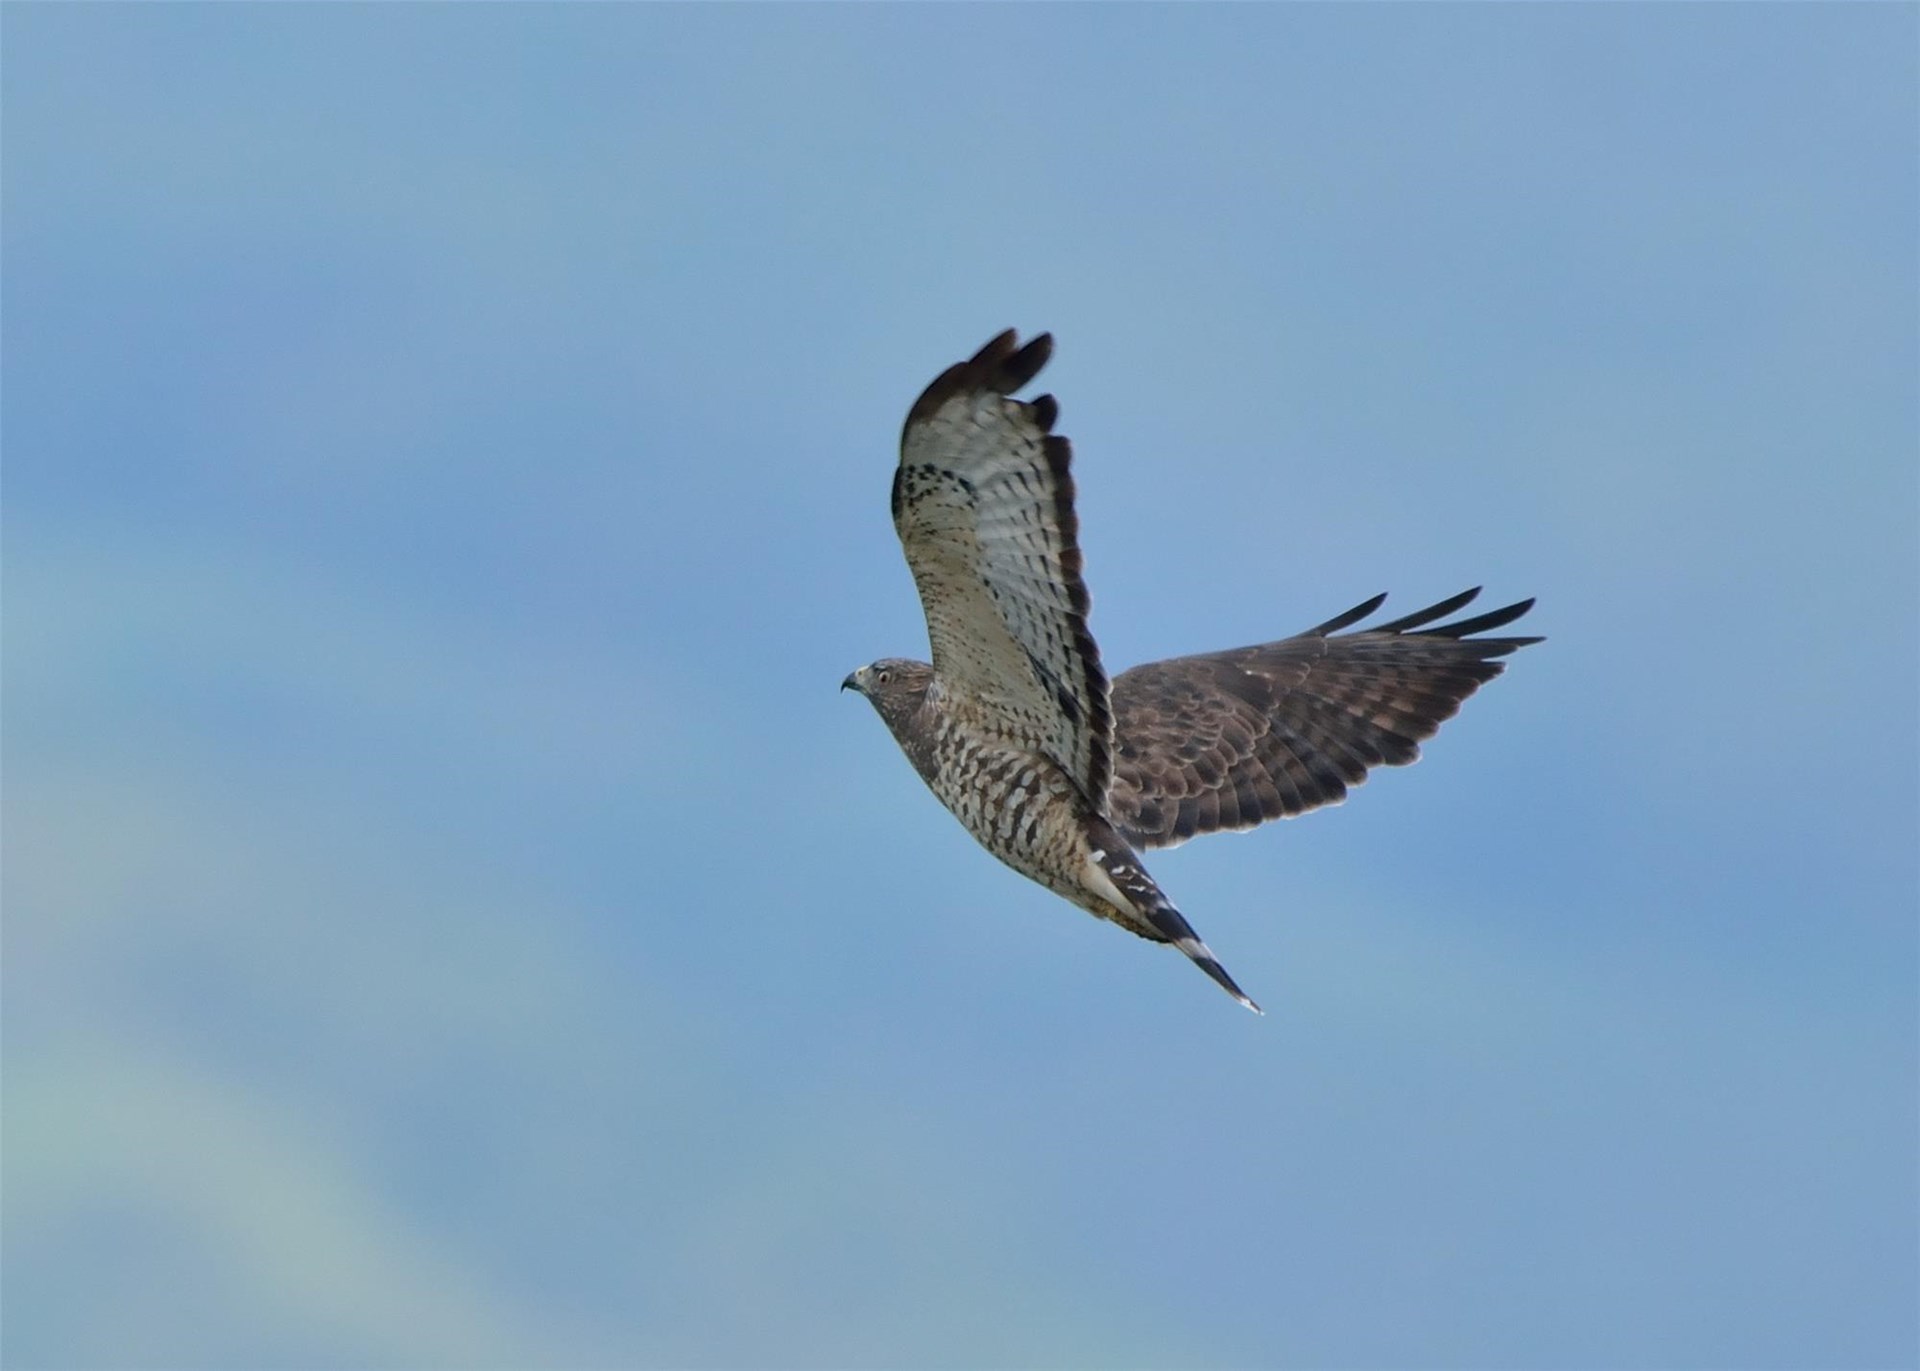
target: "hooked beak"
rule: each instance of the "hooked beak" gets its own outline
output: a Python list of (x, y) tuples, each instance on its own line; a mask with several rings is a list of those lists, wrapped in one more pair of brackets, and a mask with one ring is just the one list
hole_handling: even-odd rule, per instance
[(849, 689), (859, 690), (857, 673), (850, 673), (843, 681), (840, 688), (843, 692)]

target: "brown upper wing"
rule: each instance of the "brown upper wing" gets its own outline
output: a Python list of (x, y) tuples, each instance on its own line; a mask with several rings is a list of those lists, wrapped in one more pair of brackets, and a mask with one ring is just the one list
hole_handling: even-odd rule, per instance
[(1087, 624), (1088, 595), (1082, 580), (1068, 442), (1051, 432), (1058, 408), (1050, 395), (1023, 402), (1010, 397), (1041, 371), (1051, 352), (1051, 338), (1043, 333), (1021, 347), (1011, 329), (938, 377), (914, 404), (905, 423), (892, 500), (895, 524), (925, 610), (937, 685), (976, 728), (1007, 742), (1047, 754), (1073, 778), (1096, 809), (1109, 791), (1112, 728), (1108, 683)]
[(1200, 833), (1245, 828), (1340, 801), (1376, 765), (1404, 765), (1478, 687), (1504, 670), (1497, 660), (1539, 637), (1473, 638), (1516, 620), (1534, 604), (1531, 599), (1451, 624), (1424, 627), (1464, 607), (1480, 592), (1476, 588), (1403, 618), (1368, 630), (1337, 634), (1379, 608), (1383, 595), (1298, 636), (1268, 644), (1155, 662), (1122, 673), (1113, 684), (1116, 750), (1109, 814), (1116, 827), (1138, 848), (1172, 846)]

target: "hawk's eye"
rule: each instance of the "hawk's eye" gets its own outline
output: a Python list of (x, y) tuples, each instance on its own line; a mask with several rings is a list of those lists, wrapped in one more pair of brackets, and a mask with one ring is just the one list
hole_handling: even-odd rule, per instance
[(890, 682), (891, 677), (891, 673), (890, 669), (881, 668), (877, 674), (877, 679), (880, 684), (886, 684)]

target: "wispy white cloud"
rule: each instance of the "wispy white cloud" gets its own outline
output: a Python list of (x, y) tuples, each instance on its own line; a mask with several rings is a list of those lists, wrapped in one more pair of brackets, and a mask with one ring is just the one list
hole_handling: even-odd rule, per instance
[(458, 1247), (421, 1229), (341, 1144), (342, 1119), (330, 1115), (298, 1079), (246, 1082), (159, 1041), (64, 1037), (56, 1047), (17, 1046), (9, 1056), (7, 1148), (11, 1355), (23, 1364), (145, 1366), (295, 1366), (299, 1365), (530, 1366), (541, 1360), (543, 1345)]

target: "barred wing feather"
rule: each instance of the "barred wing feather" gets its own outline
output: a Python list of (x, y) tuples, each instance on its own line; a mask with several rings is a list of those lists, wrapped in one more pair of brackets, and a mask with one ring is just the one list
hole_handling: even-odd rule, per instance
[(1514, 622), (1534, 604), (1530, 599), (1465, 620), (1426, 627), (1466, 606), (1480, 592), (1476, 588), (1399, 620), (1351, 633), (1339, 633), (1380, 607), (1384, 594), (1300, 635), (1273, 643), (1150, 663), (1122, 673), (1113, 684), (1116, 753), (1109, 812), (1116, 828), (1138, 848), (1173, 846), (1201, 833), (1250, 827), (1338, 802), (1376, 766), (1411, 764), (1420, 748), (1478, 687), (1505, 669), (1497, 659), (1540, 639), (1533, 637), (1473, 637)]
[(1039, 373), (1051, 353), (1051, 336), (1042, 333), (1021, 347), (1010, 330), (936, 379), (912, 408), (906, 420), (892, 498), (894, 520), (926, 614), (934, 672), (949, 704), (992, 737), (1046, 754), (1077, 782), (1093, 808), (1101, 808), (1110, 783), (1112, 722), (1108, 683), (1089, 629), (1068, 441), (1050, 432), (1058, 410), (1050, 395), (1023, 402), (1010, 397)]

